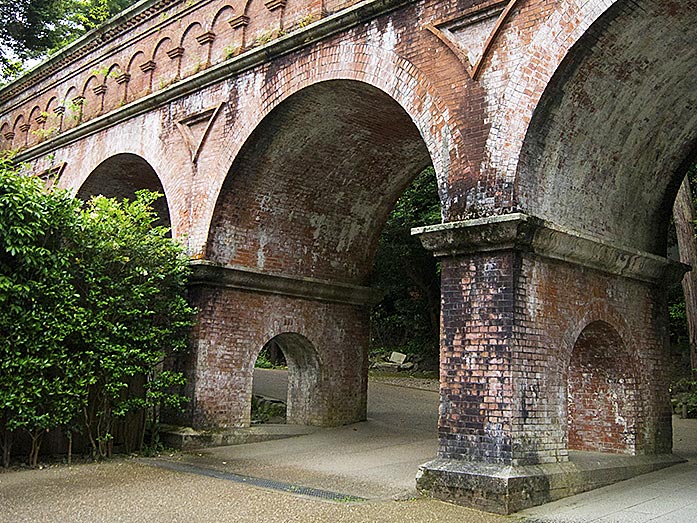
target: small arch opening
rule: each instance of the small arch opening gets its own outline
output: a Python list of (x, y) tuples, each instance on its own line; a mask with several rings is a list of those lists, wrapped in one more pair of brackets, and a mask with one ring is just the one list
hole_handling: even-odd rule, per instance
[[(267, 341), (258, 353), (256, 361), (263, 357), (265, 361), (275, 360), (277, 368), (260, 368), (255, 365), (252, 390), (251, 417), (252, 423), (283, 423), (305, 425), (319, 424), (322, 420), (319, 414), (322, 409), (321, 398), (316, 394), (317, 386), (320, 380), (320, 364), (317, 351), (312, 342), (300, 334), (290, 332), (275, 336)], [(287, 367), (287, 380), (285, 371), (277, 369), (285, 363)], [(285, 408), (281, 407), (285, 401)]]
[(171, 227), (170, 215), (163, 185), (155, 171), (149, 163), (138, 155), (127, 153), (122, 153), (113, 156), (99, 164), (91, 173), (77, 192), (77, 198), (86, 201), (94, 196), (101, 195), (110, 198), (134, 200), (136, 191), (146, 189), (164, 195), (154, 202), (153, 207), (159, 218), (157, 225)]
[(638, 373), (621, 337), (611, 325), (602, 321), (595, 321), (585, 327), (575, 342), (568, 367), (567, 391), (568, 450), (574, 450), (637, 455), (641, 445), (638, 414)]

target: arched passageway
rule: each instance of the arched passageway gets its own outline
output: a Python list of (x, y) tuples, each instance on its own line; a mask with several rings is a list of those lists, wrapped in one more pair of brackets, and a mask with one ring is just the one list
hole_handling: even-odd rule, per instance
[(127, 153), (121, 153), (110, 157), (102, 162), (93, 170), (79, 189), (76, 196), (83, 200), (99, 195), (120, 200), (125, 199), (133, 199), (137, 191), (145, 189), (164, 195), (154, 203), (154, 209), (158, 216), (161, 224), (167, 227), (171, 226), (170, 215), (163, 185), (153, 167), (144, 159), (138, 155)]
[(320, 376), (320, 364), (316, 349), (308, 339), (297, 333), (288, 332), (277, 335), (267, 341), (261, 349), (262, 352), (272, 346), (282, 352), (283, 359), (287, 364), (287, 391), (285, 400), (286, 406), (286, 422), (290, 424), (313, 425), (314, 418), (311, 407), (317, 403), (312, 399), (316, 392)]
[(281, 332), (295, 333), (279, 339), (290, 365), (289, 420), (316, 425), (340, 425), (366, 419), (369, 311), (377, 296), (366, 286), (380, 234), (387, 217), (405, 188), (431, 161), (424, 139), (406, 111), (386, 93), (366, 83), (349, 80), (330, 80), (311, 85), (290, 96), (260, 122), (238, 154), (221, 189), (209, 233), (204, 262), (198, 266), (194, 296), (202, 312), (196, 334), (198, 359), (191, 368), (195, 406), (192, 423), (201, 426), (247, 426), (249, 419), (253, 364), (261, 347)]

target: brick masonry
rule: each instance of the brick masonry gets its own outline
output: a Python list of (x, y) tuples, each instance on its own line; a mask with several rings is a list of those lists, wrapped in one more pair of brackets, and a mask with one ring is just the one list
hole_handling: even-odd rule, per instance
[[(695, 157), (697, 96), (690, 81), (696, 60), (697, 14), (695, 0), (484, 0), (332, 0), (222, 1), (146, 0), (0, 90), (0, 149), (17, 150), (26, 170), (83, 198), (98, 193), (122, 197), (147, 186), (165, 194), (157, 210), (194, 259), (237, 275), (232, 278), (199, 277), (191, 292), (200, 310), (190, 361), (180, 362), (190, 375), (191, 408), (185, 418), (197, 426), (239, 427), (248, 424), (253, 362), (264, 344), (275, 337), (291, 362), (290, 420), (326, 426), (365, 418), (368, 291), (364, 290), (381, 226), (397, 198), (420, 169), (432, 163), (437, 175), (444, 222), (454, 227), (430, 245), (443, 260), (439, 458), (453, 462), (515, 467), (565, 463), (573, 449), (649, 455), (670, 452), (670, 416), (663, 362), (666, 331), (664, 284), (676, 271), (664, 259), (668, 218), (685, 162)], [(478, 227), (492, 217), (512, 218), (479, 231)], [(455, 245), (466, 228), (469, 245)]]
[[(524, 465), (568, 460), (568, 449), (591, 450), (637, 454), (669, 452), (671, 447), (670, 414), (667, 399), (667, 378), (661, 364), (665, 357), (662, 335), (666, 333), (662, 301), (655, 298), (655, 289), (645, 284), (611, 278), (564, 264), (510, 251), (496, 255), (475, 255), (443, 261), (443, 325), (442, 329), (440, 455), (449, 458)], [(631, 353), (622, 347), (623, 343), (636, 348)]]
[(290, 423), (331, 426), (363, 421), (366, 417), (368, 310), (359, 306), (327, 303), (306, 299), (207, 286), (196, 286), (193, 293), (193, 301), (199, 308), (199, 319), (193, 336), (195, 344), (191, 359), (185, 367), (191, 377), (189, 385), (193, 400), (187, 421), (198, 427), (213, 428), (247, 427), (250, 422), (251, 390), (254, 363), (263, 346), (272, 339), (278, 339), (289, 365), (288, 419)]

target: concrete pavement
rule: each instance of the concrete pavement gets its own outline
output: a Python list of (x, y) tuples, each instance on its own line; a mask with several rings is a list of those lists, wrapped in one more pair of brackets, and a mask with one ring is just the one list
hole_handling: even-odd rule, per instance
[[(182, 455), (182, 459), (191, 464), (257, 477), (266, 478), (317, 488), (326, 488), (343, 493), (370, 499), (402, 499), (416, 496), (415, 477), (419, 465), (433, 458), (437, 450), (437, 426), (438, 392), (399, 387), (371, 381), (369, 388), (368, 421), (354, 425), (318, 430), (306, 436), (230, 447), (220, 447)], [(286, 399), (286, 372), (255, 369), (255, 393), (278, 399)]]
[(592, 491), (520, 512), (518, 515), (527, 518), (529, 522), (560, 523), (640, 523), (650, 522), (671, 523), (697, 523), (697, 420), (684, 420), (674, 417), (673, 421), (674, 433), (674, 453), (686, 458), (688, 462)]
[(185, 523), (224, 522), (247, 523), (335, 523), (382, 522), (419, 523), (429, 522), (458, 523), (504, 523), (505, 519), (426, 499), (353, 503), (336, 503), (229, 482), (204, 476), (181, 473), (126, 461), (106, 463), (7, 473), (0, 473), (0, 523), (99, 523), (110, 522)]
[[(148, 460), (114, 462), (5, 473), (0, 473), (0, 523), (70, 522), (74, 523), (129, 522), (251, 522), (275, 523), (280, 522), (385, 522), (502, 523), (510, 519), (418, 497), (414, 489), (414, 478), (418, 465), (436, 455), (437, 393), (370, 383), (370, 420), (354, 426), (320, 430), (307, 436), (208, 450), (204, 452), (163, 457), (176, 463), (197, 464), (210, 470), (251, 475), (305, 487), (317, 487), (367, 498), (364, 502), (329, 502), (318, 498), (252, 486), (245, 483), (147, 465)], [(283, 397), (285, 387), (283, 373), (266, 372), (262, 393), (274, 397)]]

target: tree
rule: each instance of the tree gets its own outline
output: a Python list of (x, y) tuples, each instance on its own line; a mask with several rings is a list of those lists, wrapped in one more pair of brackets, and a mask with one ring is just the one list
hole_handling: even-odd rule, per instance
[(440, 282), (437, 262), (433, 255), (422, 247), (419, 240), (411, 235), (411, 227), (440, 223), (441, 219), (436, 179), (433, 168), (428, 168), (421, 173), (407, 189), (397, 203), (383, 230), (376, 253), (371, 281), (373, 286), (385, 292), (384, 300), (374, 308), (371, 316), (372, 348), (396, 348), (409, 352), (438, 351), (440, 296)]
[(90, 379), (87, 404), (83, 412), (86, 430), (96, 458), (111, 455), (114, 421), (135, 410), (151, 409), (157, 414), (159, 406), (179, 407), (184, 399), (180, 395), (167, 393), (170, 386), (183, 384), (183, 376), (179, 373), (161, 371), (165, 358), (188, 348), (188, 330), (192, 323), (193, 310), (185, 300), (187, 279), (189, 272), (188, 260), (181, 246), (169, 237), (169, 229), (156, 225), (158, 217), (151, 207), (159, 195), (146, 191), (137, 193), (134, 201), (119, 201), (103, 197), (93, 198), (80, 215), (80, 230), (73, 247), (75, 258), (73, 269), (79, 305), (86, 312), (78, 335), (74, 338), (71, 350), (81, 360)]
[(94, 458), (111, 455), (114, 423), (129, 413), (151, 411), (155, 420), (161, 406), (181, 407), (184, 399), (170, 389), (185, 384), (182, 374), (163, 369), (167, 356), (185, 350), (194, 310), (185, 301), (188, 261), (182, 247), (169, 237), (167, 228), (155, 226), (158, 217), (151, 207), (158, 195), (145, 191), (137, 194), (135, 201), (116, 201), (99, 196), (84, 206), (60, 192), (46, 192), (38, 179), (18, 175), (7, 158), (0, 160), (0, 436), (4, 466), (8, 465), (14, 432), (25, 431), (32, 439), (29, 465), (36, 466), (43, 434), (59, 427), (70, 433), (81, 423), (91, 442)]
[(0, 160), (0, 433), (3, 451), (3, 465), (8, 466), (14, 431), (23, 430), (30, 435), (32, 442), (29, 463), (35, 466), (43, 433), (68, 423), (78, 411), (85, 397), (80, 393), (86, 382), (78, 361), (74, 360), (65, 343), (79, 314), (70, 279), (71, 264), (70, 253), (64, 249), (65, 232), (75, 226), (78, 206), (64, 194), (46, 194), (39, 179), (17, 176), (7, 158)]
[(136, 0), (20, 0), (16, 1), (0, 0), (0, 16), (4, 22), (0, 26), (0, 71), (0, 78), (8, 80), (22, 72), (22, 63), (29, 59), (43, 57), (56, 51), (102, 23), (134, 3)]
[(687, 325), (691, 371), (693, 380), (697, 380), (697, 242), (695, 238), (695, 214), (694, 209), (695, 205), (690, 186), (690, 179), (697, 176), (697, 168), (693, 167), (682, 183), (674, 205), (673, 214), (680, 257), (680, 261), (691, 266), (693, 270), (685, 274), (682, 281), (682, 286), (684, 294), (684, 309)]

